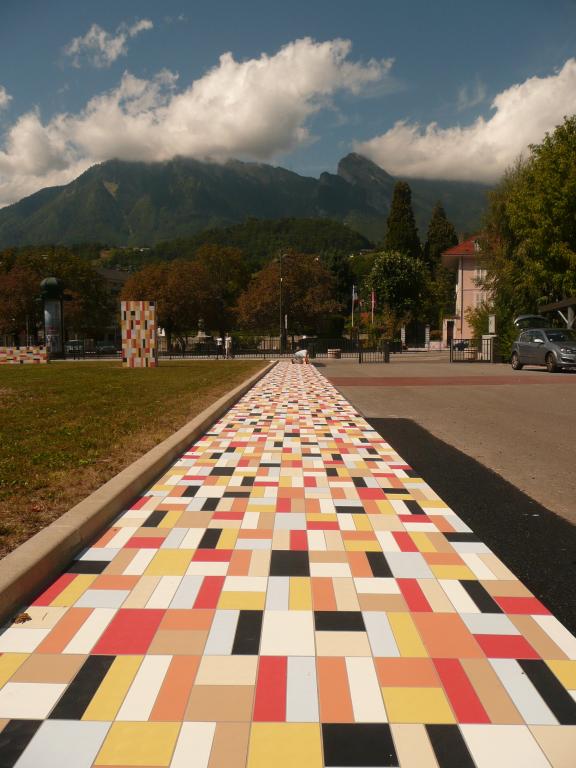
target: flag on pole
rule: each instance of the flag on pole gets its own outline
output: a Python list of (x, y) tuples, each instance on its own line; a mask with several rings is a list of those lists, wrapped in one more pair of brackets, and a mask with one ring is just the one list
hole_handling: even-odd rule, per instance
[(371, 294), (371, 321), (372, 325), (374, 324), (374, 320), (375, 300), (375, 293), (374, 289), (372, 289)]

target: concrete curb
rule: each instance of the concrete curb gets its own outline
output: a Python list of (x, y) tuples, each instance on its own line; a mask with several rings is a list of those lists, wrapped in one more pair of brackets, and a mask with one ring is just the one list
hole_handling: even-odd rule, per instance
[(123, 470), (51, 524), (23, 544), (0, 561), (0, 627), (20, 607), (26, 604), (68, 566), (77, 554), (91, 543), (99, 533), (143, 491), (148, 487), (194, 442), (235, 403), (276, 365), (276, 361), (272, 361), (260, 371), (220, 398), (180, 429)]

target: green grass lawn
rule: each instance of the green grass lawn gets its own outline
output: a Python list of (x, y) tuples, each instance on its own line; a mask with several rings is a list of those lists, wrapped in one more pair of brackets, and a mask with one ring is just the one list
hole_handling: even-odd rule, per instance
[(137, 458), (184, 424), (208, 405), (262, 367), (262, 361), (163, 361), (157, 369), (125, 369), (117, 362), (72, 362), (35, 366), (0, 366), (0, 556), (4, 555), (56, 518)]

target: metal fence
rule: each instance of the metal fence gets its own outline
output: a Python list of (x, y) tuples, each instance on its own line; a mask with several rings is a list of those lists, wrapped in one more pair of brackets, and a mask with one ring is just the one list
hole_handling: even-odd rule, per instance
[(471, 339), (453, 339), (450, 349), (450, 362), (478, 362), (491, 363), (500, 362), (498, 351), (497, 337), (489, 337), (491, 338)]

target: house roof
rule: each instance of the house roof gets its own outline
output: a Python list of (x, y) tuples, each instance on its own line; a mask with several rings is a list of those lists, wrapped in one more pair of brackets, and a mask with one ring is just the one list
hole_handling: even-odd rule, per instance
[(477, 247), (475, 245), (479, 236), (476, 235), (448, 249), (441, 254), (444, 255), (472, 255), (477, 253)]

